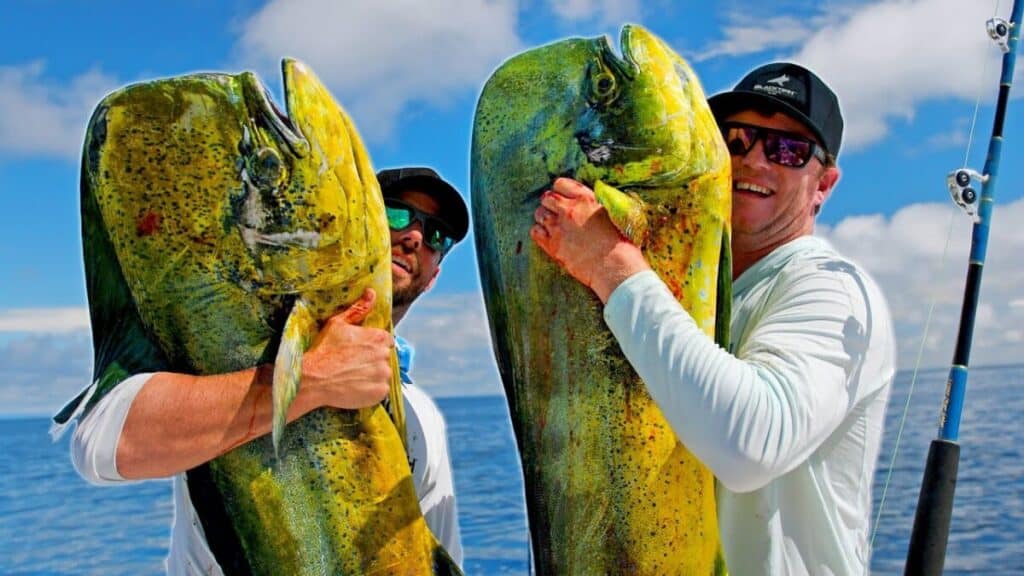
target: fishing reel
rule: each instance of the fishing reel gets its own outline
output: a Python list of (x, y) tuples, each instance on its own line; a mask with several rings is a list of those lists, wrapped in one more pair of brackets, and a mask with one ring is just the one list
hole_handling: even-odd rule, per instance
[(989, 177), (967, 168), (962, 168), (950, 172), (947, 178), (947, 185), (952, 201), (977, 223), (981, 220), (978, 211), (978, 194), (972, 186), (972, 179), (984, 183)]
[(1000, 48), (1004, 54), (1009, 52), (1009, 35), (1012, 25), (1002, 18), (991, 18), (986, 23), (986, 29), (990, 37)]

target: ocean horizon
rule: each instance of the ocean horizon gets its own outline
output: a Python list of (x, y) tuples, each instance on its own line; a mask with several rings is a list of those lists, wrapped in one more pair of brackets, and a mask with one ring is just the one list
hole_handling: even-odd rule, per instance
[[(70, 464), (67, 435), (55, 444), (48, 438), (49, 416), (0, 415), (0, 554), (5, 560), (1, 573), (25, 575), (60, 574), (162, 574), (172, 516), (170, 481), (158, 480), (95, 488), (80, 478)], [(1024, 364), (971, 368), (961, 426), (961, 459), (945, 569), (946, 574), (988, 573), (997, 574), (1024, 573), (1024, 431), (1015, 418), (1024, 411)], [(529, 553), (521, 473), (504, 396), (438, 397), (437, 402), (447, 419), (467, 574), (527, 574)], [(890, 400), (883, 446), (874, 482), (875, 530), (871, 572), (901, 575), (928, 446), (936, 434), (948, 369), (921, 370), (917, 375), (910, 406), (905, 408), (914, 373), (898, 372)], [(901, 445), (893, 458), (897, 437)]]

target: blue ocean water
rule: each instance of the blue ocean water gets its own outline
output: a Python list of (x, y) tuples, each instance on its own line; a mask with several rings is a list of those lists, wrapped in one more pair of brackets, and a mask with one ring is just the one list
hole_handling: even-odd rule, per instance
[[(172, 513), (168, 481), (153, 481), (106, 488), (91, 487), (79, 478), (69, 463), (67, 441), (49, 442), (47, 418), (0, 420), (0, 574), (161, 574)], [(977, 573), (1000, 574), (1024, 573), (1024, 429), (1017, 420), (1024, 411), (1024, 366), (971, 369), (961, 433), (961, 462), (946, 565), (946, 574)], [(504, 399), (500, 397), (438, 399), (448, 424), (468, 574), (527, 574), (528, 550), (521, 476)], [(911, 373), (898, 374), (889, 408), (885, 442), (875, 483), (875, 504), (877, 509), (891, 467), (892, 471), (875, 539), (872, 572), (880, 574), (901, 574), (928, 445), (935, 436), (946, 376), (945, 370), (919, 373), (895, 463), (889, 466), (911, 380)]]

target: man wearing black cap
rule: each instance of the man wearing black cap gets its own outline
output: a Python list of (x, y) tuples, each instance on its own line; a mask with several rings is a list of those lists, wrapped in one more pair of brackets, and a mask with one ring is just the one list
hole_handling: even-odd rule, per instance
[(459, 193), (430, 168), (412, 167), (379, 171), (377, 175), (382, 191), (392, 232), (393, 317), (395, 324), (402, 318), (414, 300), (432, 286), (440, 270), (440, 261), (452, 246), (463, 239), (468, 232), (469, 218), (466, 206)]
[(884, 413), (895, 368), (895, 350), (891, 319), (883, 296), (869, 275), (813, 234), (815, 217), (840, 176), (836, 162), (844, 126), (836, 94), (812, 72), (794, 63), (774, 63), (754, 69), (732, 90), (708, 99), (732, 157), (733, 312), (729, 353), (702, 332), (643, 258), (641, 250), (620, 235), (588, 188), (570, 179), (557, 179), (537, 209), (530, 237), (572, 275), (592, 288), (605, 305), (604, 319), (680, 440), (713, 471), (720, 484), (717, 493), (719, 523), (727, 566), (732, 574), (864, 574), (868, 569), (872, 478), (881, 442)]
[[(72, 461), (81, 476), (97, 485), (149, 478), (173, 477), (175, 515), (166, 567), (168, 574), (222, 574), (222, 570), (210, 548), (190, 496), (185, 472), (270, 431), (270, 394), (259, 391), (269, 388), (272, 369), (261, 367), (228, 374), (208, 376), (169, 373), (139, 374), (129, 377), (107, 394), (80, 420), (71, 444)], [(360, 326), (377, 295), (368, 290), (357, 303), (325, 323), (312, 346), (304, 355), (301, 386), (289, 412), (289, 422), (322, 405), (352, 409), (378, 405), (388, 394), (391, 377), (391, 347), (397, 348), (404, 396), (409, 459), (421, 510), (433, 533), (460, 566), (463, 557), (444, 418), (434, 403), (409, 377), (413, 349), (399, 337), (391, 338), (387, 331)], [(442, 259), (468, 232), (468, 209), (458, 192), (430, 168), (403, 168), (378, 172), (379, 177), (391, 233), (393, 288), (393, 322), (397, 325), (417, 297), (434, 285)]]

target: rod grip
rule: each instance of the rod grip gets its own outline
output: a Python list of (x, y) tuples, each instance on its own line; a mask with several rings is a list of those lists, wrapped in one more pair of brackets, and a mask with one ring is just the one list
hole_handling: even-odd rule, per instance
[(949, 440), (935, 439), (931, 443), (923, 478), (904, 572), (905, 576), (932, 575), (938, 576), (942, 574), (953, 506), (960, 452), (960, 445)]

